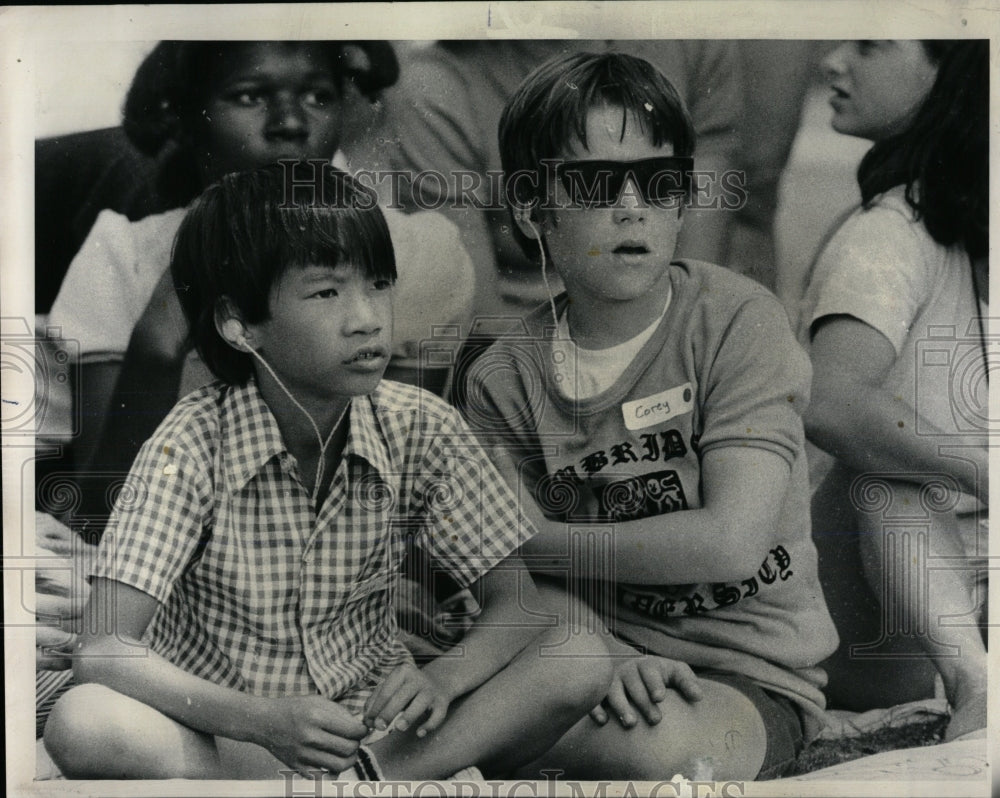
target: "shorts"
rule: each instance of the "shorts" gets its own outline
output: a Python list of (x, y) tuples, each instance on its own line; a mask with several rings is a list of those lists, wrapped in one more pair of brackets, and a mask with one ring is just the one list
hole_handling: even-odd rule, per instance
[(795, 763), (804, 746), (804, 731), (802, 717), (796, 703), (786, 696), (763, 688), (745, 676), (728, 672), (706, 669), (694, 669), (698, 677), (725, 684), (737, 690), (751, 701), (763, 719), (766, 735), (766, 745), (764, 761), (755, 779), (762, 780), (779, 778), (787, 774)]

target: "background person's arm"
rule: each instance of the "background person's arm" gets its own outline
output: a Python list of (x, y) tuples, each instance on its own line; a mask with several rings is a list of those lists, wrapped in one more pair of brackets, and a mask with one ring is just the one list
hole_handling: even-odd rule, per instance
[[(811, 440), (856, 471), (894, 474), (945, 473), (953, 477), (964, 491), (988, 503), (988, 453), (981, 436), (959, 437), (917, 433), (911, 422), (918, 414), (911, 400), (883, 388), (883, 381), (897, 358), (893, 346), (884, 335), (864, 322), (847, 315), (824, 317), (817, 323), (812, 341), (813, 381), (812, 400), (804, 418), (807, 434)], [(954, 456), (943, 455), (941, 448), (943, 439), (954, 449)], [(919, 425), (930, 433), (937, 428), (922, 416)]]

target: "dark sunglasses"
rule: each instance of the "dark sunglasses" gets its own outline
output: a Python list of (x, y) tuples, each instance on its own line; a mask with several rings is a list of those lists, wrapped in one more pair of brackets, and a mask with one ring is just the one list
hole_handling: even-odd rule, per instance
[(565, 161), (556, 165), (555, 172), (574, 205), (589, 208), (605, 208), (617, 206), (627, 181), (632, 180), (644, 202), (652, 206), (672, 208), (678, 207), (690, 196), (691, 176), (694, 158), (686, 156), (669, 156), (630, 161), (588, 160)]

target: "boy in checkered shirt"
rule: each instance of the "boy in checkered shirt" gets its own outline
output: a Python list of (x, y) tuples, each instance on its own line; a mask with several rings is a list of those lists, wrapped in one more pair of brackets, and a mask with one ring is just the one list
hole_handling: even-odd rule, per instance
[[(171, 267), (195, 346), (218, 380), (181, 400), (140, 452), (101, 544), (92, 575), (92, 595), (73, 667), (79, 685), (57, 704), (46, 728), (45, 745), (66, 776), (84, 778), (280, 778), (282, 773), (401, 779), (441, 778), (475, 765), (497, 772), (524, 762), (548, 748), (599, 700), (610, 678), (610, 663), (595, 654), (594, 641), (530, 621), (524, 609), (538, 597), (517, 553), (527, 526), (512, 495), (450, 406), (415, 388), (380, 380), (389, 355), (395, 264), (382, 213), (352, 178), (327, 166), (314, 166), (313, 200), (302, 206), (285, 189), (290, 172), (278, 166), (225, 177), (198, 200), (178, 232)], [(482, 614), (457, 651), (418, 669), (399, 639), (391, 602), (407, 535), (460, 584), (473, 586), (481, 596)], [(540, 644), (559, 648), (549, 657)]]

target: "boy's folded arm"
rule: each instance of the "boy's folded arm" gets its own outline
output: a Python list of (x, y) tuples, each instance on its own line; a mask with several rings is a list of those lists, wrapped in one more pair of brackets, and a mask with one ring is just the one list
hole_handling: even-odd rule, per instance
[[(205, 680), (180, 668), (150, 650), (140, 640), (158, 605), (157, 599), (122, 582), (96, 578), (85, 612), (87, 632), (81, 636), (74, 659), (74, 674), (79, 683), (96, 682), (150, 706), (186, 726), (206, 733), (262, 745), (293, 767), (308, 766), (327, 767), (338, 772), (348, 766), (356, 745), (349, 741), (359, 740), (368, 732), (363, 724), (334, 702), (317, 695), (274, 698), (255, 696)], [(303, 756), (292, 752), (301, 746), (301, 739), (311, 736), (315, 740), (315, 731), (327, 734), (327, 740), (313, 746), (325, 749)]]
[[(606, 558), (584, 556), (573, 568), (590, 568), (592, 578), (642, 584), (679, 584), (726, 581), (745, 578), (749, 569), (765, 559), (770, 548), (777, 543), (778, 518), (790, 480), (790, 467), (782, 456), (763, 448), (752, 446), (718, 446), (704, 453), (702, 460), (703, 507), (615, 523), (614, 573), (608, 573)], [(545, 517), (535, 502), (529, 488), (521, 482), (519, 489), (523, 511), (539, 532), (524, 544), (526, 559), (533, 571), (565, 573), (571, 526)], [(508, 465), (504, 476), (511, 477)]]
[(529, 572), (517, 553), (510, 555), (484, 574), (471, 588), (474, 594), (480, 595), (481, 612), (461, 643), (463, 656), (440, 656), (423, 668), (440, 684), (448, 685), (452, 700), (477, 688), (506, 666), (539, 634), (538, 619), (527, 612), (526, 608), (539, 606), (537, 591)]

